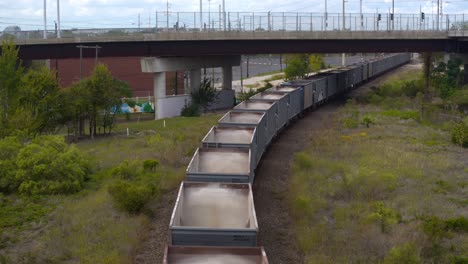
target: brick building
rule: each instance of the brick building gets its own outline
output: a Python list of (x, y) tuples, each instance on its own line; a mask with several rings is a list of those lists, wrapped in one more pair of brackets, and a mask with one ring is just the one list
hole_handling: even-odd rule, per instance
[[(102, 63), (106, 65), (114, 77), (128, 83), (133, 93), (134, 97), (154, 96), (153, 77), (153, 73), (143, 73), (141, 69), (140, 57), (113, 57), (111, 58), (98, 58), (98, 63)], [(80, 80), (80, 58), (73, 58), (71, 59), (50, 59), (50, 65), (51, 69), (55, 70), (61, 87), (67, 87)], [(184, 94), (186, 83), (184, 71), (176, 72), (166, 72), (166, 95)], [(91, 74), (95, 64), (95, 58), (83, 58), (81, 62), (82, 64), (82, 77), (85, 78)], [(175, 89), (176, 85), (179, 89)]]

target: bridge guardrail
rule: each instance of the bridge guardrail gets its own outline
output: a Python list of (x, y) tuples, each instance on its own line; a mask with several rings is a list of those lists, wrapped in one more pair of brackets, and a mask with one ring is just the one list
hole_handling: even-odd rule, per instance
[[(146, 34), (157, 34), (163, 32), (190, 32), (196, 34), (200, 32), (260, 32), (283, 31), (335, 32), (344, 31), (433, 31), (456, 32), (450, 34), (464, 34), (468, 29), (468, 15), (460, 14), (439, 16), (430, 14), (397, 14), (393, 15), (389, 13), (361, 14), (352, 13), (344, 15), (337, 13), (330, 13), (278, 12), (219, 12), (213, 13), (185, 12), (157, 12), (154, 26), (143, 28), (139, 27), (117, 28), (72, 28), (66, 29), (62, 25), (61, 38), (120, 37), (142, 36)], [(43, 38), (43, 30), (15, 31), (3, 31), (1, 38), (13, 36), (19, 40), (39, 39)], [(47, 38), (57, 38), (57, 31), (47, 30)]]

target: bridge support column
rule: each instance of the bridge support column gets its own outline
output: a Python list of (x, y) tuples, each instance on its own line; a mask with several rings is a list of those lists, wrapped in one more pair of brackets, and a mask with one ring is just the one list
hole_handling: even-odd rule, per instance
[(161, 113), (163, 113), (162, 104), (159, 102), (163, 99), (166, 98), (166, 73), (164, 72), (157, 72), (155, 73), (154, 74), (154, 82), (153, 86), (154, 90), (155, 108), (155, 119), (159, 119), (163, 117), (161, 117)]
[(223, 67), (223, 90), (217, 92), (217, 101), (207, 108), (210, 110), (229, 108), (233, 106), (235, 94), (232, 88), (232, 66), (240, 66), (240, 56), (215, 56), (193, 57), (173, 57), (141, 58), (141, 67), (143, 72), (154, 74), (154, 91), (156, 108), (155, 118), (158, 119), (175, 116), (179, 116), (182, 108), (190, 102), (191, 96), (187, 94), (186, 95), (166, 96), (166, 82), (165, 73), (170, 71), (183, 70), (190, 70), (190, 89), (193, 91), (199, 89), (201, 82), (201, 68), (206, 67), (210, 68), (219, 67)]
[(468, 84), (468, 64), (464, 64), (464, 78), (463, 82), (465, 85)]
[(191, 92), (193, 91), (197, 91), (199, 88), (201, 84), (201, 68), (197, 68), (199, 69), (191, 69), (190, 72), (190, 86)]
[(230, 65), (225, 65), (227, 66), (223, 66), (222, 70), (223, 74), (223, 90), (232, 90), (232, 66)]

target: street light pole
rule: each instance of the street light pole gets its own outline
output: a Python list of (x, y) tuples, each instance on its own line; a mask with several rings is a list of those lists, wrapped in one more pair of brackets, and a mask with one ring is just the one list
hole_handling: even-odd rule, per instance
[(57, 23), (58, 21), (57, 28), (57, 38), (61, 38), (61, 29), (59, 28), (61, 28), (60, 24), (61, 26), (60, 17), (60, 0), (57, 0)]
[(440, 10), (440, 0), (437, 0), (437, 20), (436, 18), (437, 26), (437, 30), (439, 30), (439, 26)]
[[(343, 12), (343, 31), (347, 30), (346, 29), (345, 22), (345, 0), (342, 0)], [(342, 66), (346, 66), (346, 54), (344, 53), (342, 53)]]
[(211, 29), (211, 17), (210, 14), (211, 16), (210, 12), (211, 14), (210, 8), (211, 0), (208, 0), (209, 5), (208, 20), (209, 20), (208, 23), (208, 29)]
[(46, 39), (47, 39), (47, 25), (46, 10), (46, 0), (43, 1), (44, 17), (44, 25), (43, 38)]
[(202, 0), (200, 0), (200, 31), (204, 30), (203, 29), (203, 11), (202, 4)]
[(362, 0), (360, 0), (360, 27), (362, 31), (363, 29), (363, 21), (362, 6)]
[(325, 17), (325, 30), (327, 29), (328, 25), (328, 20), (327, 5), (327, 0), (325, 0), (325, 15), (324, 13)]

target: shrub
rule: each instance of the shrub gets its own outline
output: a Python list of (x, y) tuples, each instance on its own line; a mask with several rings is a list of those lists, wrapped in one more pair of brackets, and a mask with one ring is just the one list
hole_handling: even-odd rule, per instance
[(241, 91), (237, 96), (237, 100), (240, 102), (247, 100), (254, 95), (257, 94), (256, 90), (255, 90), (251, 88), (250, 88), (248, 92)]
[(0, 140), (0, 192), (8, 193), (16, 190), (18, 186), (18, 182), (15, 178), (15, 174), (17, 169), (16, 160), (19, 151), (22, 147), (20, 140), (16, 137), (7, 137)]
[(159, 161), (155, 160), (145, 160), (143, 163), (143, 167), (144, 171), (149, 172), (153, 172), (155, 171), (157, 166), (159, 165)]
[(343, 118), (343, 123), (344, 127), (349, 128), (357, 128), (358, 126), (358, 122), (353, 118), (345, 118), (344, 120)]
[(404, 245), (400, 246), (393, 247), (385, 258), (384, 260), (384, 264), (397, 264), (401, 263), (410, 264), (416, 264), (421, 263), (421, 260), (415, 246), (411, 243), (405, 243)]
[(419, 114), (417, 111), (405, 110), (401, 110), (391, 109), (393, 110), (384, 111), (380, 114), (384, 115), (382, 116), (397, 117), (404, 120), (411, 119), (418, 120), (419, 118)]
[(112, 175), (125, 180), (131, 180), (136, 178), (140, 173), (140, 168), (139, 170), (140, 165), (138, 161), (134, 161), (124, 160), (121, 164), (113, 169), (112, 170)]
[(366, 116), (362, 119), (361, 124), (365, 125), (368, 129), (371, 123), (372, 125), (374, 122), (374, 118), (372, 118), (372, 117), (368, 115)]
[(200, 116), (200, 106), (197, 104), (191, 103), (189, 104), (184, 106), (181, 111), (181, 115), (187, 117), (191, 117)]
[(84, 182), (88, 177), (91, 172), (91, 168), (89, 160), (74, 146), (68, 146), (65, 142), (63, 137), (51, 136), (41, 136), (32, 140), (30, 144), (21, 149), (18, 154), (17, 163), (18, 169), (16, 173), (16, 178), (19, 182), (19, 192), (27, 194), (64, 194), (76, 192), (82, 189)]
[(468, 126), (462, 122), (461, 122), (455, 126), (452, 131), (451, 135), (451, 139), (454, 144), (467, 148), (468, 146)]
[(117, 208), (118, 208), (129, 213), (138, 213), (145, 206), (152, 196), (153, 192), (150, 186), (137, 183), (130, 183), (126, 181), (118, 180), (110, 185), (108, 188), (108, 191), (112, 198)]

